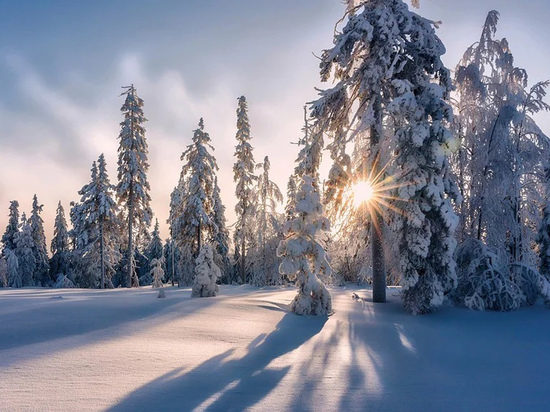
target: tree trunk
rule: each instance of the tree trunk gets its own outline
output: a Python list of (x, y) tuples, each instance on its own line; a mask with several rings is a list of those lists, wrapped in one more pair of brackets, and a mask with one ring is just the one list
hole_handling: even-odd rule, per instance
[[(386, 278), (383, 242), (383, 218), (379, 212), (373, 206), (371, 231), (372, 253), (373, 277), (373, 302), (382, 303), (386, 302)], [(370, 129), (370, 146), (372, 151), (371, 162), (372, 176), (378, 176), (380, 169), (380, 150), (379, 145), (382, 138), (382, 118), (380, 96), (376, 94), (373, 106), (375, 122)]]
[(371, 226), (371, 240), (373, 273), (373, 302), (382, 303), (386, 302), (386, 278), (385, 263), (383, 243), (383, 225), (384, 225), (382, 216), (375, 210), (373, 213), (373, 223)]

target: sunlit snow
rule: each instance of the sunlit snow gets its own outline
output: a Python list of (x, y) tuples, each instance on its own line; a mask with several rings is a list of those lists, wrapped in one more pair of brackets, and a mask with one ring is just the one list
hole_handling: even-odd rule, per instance
[(180, 410), (313, 410), (317, 411), (384, 410), (452, 411), (457, 410), (544, 410), (547, 405), (547, 375), (550, 359), (547, 355), (550, 330), (547, 326), (547, 309), (539, 304), (510, 313), (476, 312), (461, 308), (443, 307), (433, 315), (413, 317), (404, 311), (396, 289), (388, 290), (389, 303), (376, 305), (370, 302), (370, 289), (330, 287), (335, 313), (329, 317), (305, 317), (289, 313), (287, 306), (295, 294), (295, 288), (236, 286), (223, 285), (217, 298), (192, 299), (188, 288), (165, 288), (167, 299), (157, 299), (158, 291), (147, 287), (129, 290), (35, 289), (0, 290), (0, 389), (2, 410), (114, 410), (127, 411)]

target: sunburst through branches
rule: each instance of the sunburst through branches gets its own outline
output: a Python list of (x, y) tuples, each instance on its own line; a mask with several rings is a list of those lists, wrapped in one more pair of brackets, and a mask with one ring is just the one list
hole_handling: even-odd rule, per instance
[(394, 196), (396, 189), (410, 184), (410, 182), (401, 182), (393, 175), (387, 173), (388, 165), (381, 167), (375, 163), (369, 172), (359, 173), (352, 186), (348, 196), (351, 197), (355, 209), (361, 209), (366, 208), (372, 218), (376, 213), (382, 216), (385, 216), (385, 210), (391, 210), (399, 214), (404, 214), (395, 203), (401, 199)]

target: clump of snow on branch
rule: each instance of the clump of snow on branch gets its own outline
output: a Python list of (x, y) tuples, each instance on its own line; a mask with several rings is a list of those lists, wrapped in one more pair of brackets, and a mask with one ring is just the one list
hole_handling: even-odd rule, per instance
[(296, 217), (285, 224), (285, 238), (280, 243), (276, 253), (283, 259), (280, 265), (280, 273), (288, 275), (289, 279), (295, 280), (299, 290), (291, 305), (291, 310), (300, 315), (327, 315), (332, 311), (331, 295), (319, 278), (320, 274), (329, 275), (331, 271), (324, 248), (319, 239), (321, 232), (328, 231), (330, 227), (328, 219), (324, 216), (319, 194), (314, 187), (312, 177), (304, 176), (301, 183), (301, 187), (296, 197), (296, 204), (295, 209)]
[(216, 283), (217, 279), (221, 276), (221, 272), (218, 266), (213, 262), (213, 252), (211, 246), (206, 244), (201, 247), (199, 255), (196, 260), (196, 264), (195, 271), (196, 275), (192, 289), (192, 297), (211, 297), (216, 296), (219, 290), (219, 286)]

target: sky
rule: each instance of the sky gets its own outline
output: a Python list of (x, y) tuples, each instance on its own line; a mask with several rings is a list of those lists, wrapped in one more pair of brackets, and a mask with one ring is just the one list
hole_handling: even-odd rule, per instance
[[(323, 50), (331, 47), (335, 23), (342, 17), (345, 8), (340, 0), (216, 0), (154, 1), (150, 0), (77, 2), (71, 1), (18, 1), (0, 0), (2, 11), (0, 15), (0, 233), (6, 227), (10, 200), (19, 200), (21, 212), (29, 212), (34, 193), (43, 205), (46, 235), (51, 236), (57, 202), (62, 201), (68, 219), (70, 201), (79, 201), (78, 190), (89, 181), (92, 162), (104, 152), (111, 181), (116, 184), (116, 169), (122, 86), (133, 83), (144, 102), (150, 167), (148, 176), (151, 187), (152, 208), (161, 225), (161, 235), (166, 238), (170, 194), (178, 179), (182, 164), (180, 157), (202, 117), (211, 137), (218, 163), (221, 191), (229, 223), (233, 224), (235, 202), (232, 170), (235, 142), (237, 97), (247, 96), (255, 160), (259, 163), (268, 155), (272, 164), (271, 177), (284, 193), (298, 148), (290, 143), (300, 139), (303, 120), (303, 105), (317, 97), (316, 87), (330, 87), (319, 82), (318, 57)], [(494, 9), (502, 13), (497, 37), (507, 37), (515, 58), (515, 64), (526, 69), (532, 83), (550, 78), (549, 24), (550, 4), (547, 0), (422, 0), (418, 14), (443, 23), (437, 32), (448, 50), (443, 60), (449, 68), (454, 68), (467, 47), (478, 39), (487, 12)], [(550, 114), (536, 118), (546, 133), (550, 135)]]

